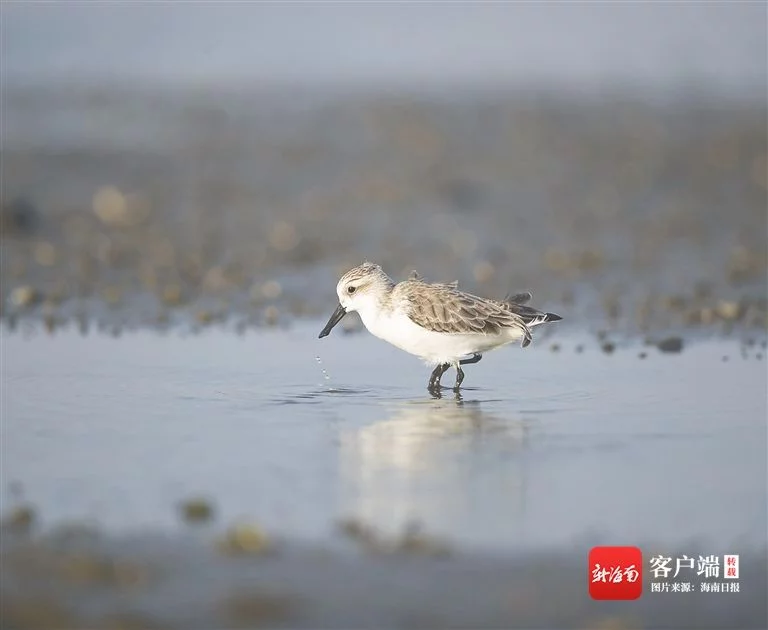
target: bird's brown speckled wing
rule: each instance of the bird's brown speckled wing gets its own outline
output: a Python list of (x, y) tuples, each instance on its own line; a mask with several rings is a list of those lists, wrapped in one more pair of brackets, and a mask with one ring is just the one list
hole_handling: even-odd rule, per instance
[(430, 331), (454, 334), (482, 334), (497, 335), (504, 329), (516, 329), (523, 339), (523, 345), (529, 345), (531, 337), (530, 332), (522, 317), (511, 310), (510, 305), (499, 301), (486, 300), (458, 290), (454, 285), (440, 284), (429, 284), (416, 280), (409, 280), (396, 285), (393, 297), (398, 302), (404, 298), (406, 313), (413, 322)]

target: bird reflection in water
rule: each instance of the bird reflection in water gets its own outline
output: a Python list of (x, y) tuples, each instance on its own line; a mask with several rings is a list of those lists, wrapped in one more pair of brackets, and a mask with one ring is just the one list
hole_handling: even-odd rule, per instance
[(431, 531), (459, 535), (485, 527), (499, 528), (486, 522), (500, 518), (519, 521), (524, 509), (524, 453), (526, 442), (527, 422), (519, 417), (505, 417), (485, 412), (479, 402), (447, 397), (442, 399), (412, 401), (393, 407), (388, 418), (365, 426), (345, 429), (340, 436), (340, 469), (343, 515), (357, 518), (385, 531), (395, 531), (412, 522), (422, 523)]

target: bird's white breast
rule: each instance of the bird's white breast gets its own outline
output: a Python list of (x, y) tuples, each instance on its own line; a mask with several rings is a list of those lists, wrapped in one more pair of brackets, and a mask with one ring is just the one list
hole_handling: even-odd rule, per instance
[(463, 357), (476, 353), (488, 351), (514, 341), (518, 336), (513, 335), (511, 330), (498, 335), (472, 334), (454, 334), (430, 331), (414, 323), (402, 310), (382, 311), (375, 309), (361, 309), (359, 313), (366, 328), (374, 335), (411, 354), (418, 356), (430, 364), (445, 363), (452, 363)]

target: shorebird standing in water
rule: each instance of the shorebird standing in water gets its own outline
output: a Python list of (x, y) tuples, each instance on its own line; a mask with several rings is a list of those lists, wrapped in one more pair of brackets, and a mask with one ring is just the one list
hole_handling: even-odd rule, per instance
[(344, 273), (336, 288), (339, 304), (318, 337), (325, 337), (348, 312), (357, 311), (367, 329), (374, 335), (411, 354), (416, 355), (435, 367), (428, 382), (428, 391), (439, 397), (441, 376), (453, 365), (457, 372), (454, 390), (457, 394), (465, 377), (461, 365), (474, 364), (481, 360), (483, 353), (519, 340), (524, 348), (532, 341), (530, 329), (540, 324), (562, 320), (559, 315), (540, 311), (525, 305), (532, 297), (530, 293), (521, 293), (499, 300), (481, 298), (459, 290), (456, 283), (427, 283), (414, 274), (411, 278), (397, 284), (376, 264), (366, 262)]

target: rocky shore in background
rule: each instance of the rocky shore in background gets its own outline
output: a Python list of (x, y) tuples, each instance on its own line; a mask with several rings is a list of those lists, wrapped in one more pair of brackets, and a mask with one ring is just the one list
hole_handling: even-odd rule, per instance
[(548, 94), (484, 94), (465, 97), (265, 94), (16, 88), (4, 93), (2, 236), (2, 319), (8, 329), (29, 321), (53, 331), (65, 325), (114, 333), (137, 327), (202, 327), (220, 323), (237, 329), (288, 324), (295, 317), (321, 317), (333, 303), (337, 275), (365, 258), (379, 262), (393, 277), (405, 277), (413, 268), (433, 280), (458, 280), (466, 290), (500, 296), (511, 290), (533, 290), (538, 302), (562, 309), (578, 327), (658, 337), (683, 330), (748, 337), (766, 329), (766, 199), (768, 174), (765, 105), (684, 100), (659, 105), (618, 99), (590, 102)]

